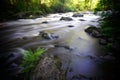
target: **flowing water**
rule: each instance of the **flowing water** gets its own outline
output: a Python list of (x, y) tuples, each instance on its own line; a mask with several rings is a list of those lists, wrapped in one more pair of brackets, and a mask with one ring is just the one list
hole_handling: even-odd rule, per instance
[[(11, 49), (18, 48), (29, 49), (29, 48), (33, 49), (39, 46), (40, 47), (46, 48), (50, 54), (57, 55), (60, 59), (62, 63), (62, 69), (64, 69), (68, 67), (69, 65), (69, 69), (67, 72), (66, 78), (67, 80), (71, 80), (75, 75), (81, 75), (85, 76), (80, 78), (82, 79), (73, 79), (76, 80), (110, 80), (111, 76), (111, 72), (109, 75), (108, 72), (110, 70), (112, 70), (108, 65), (110, 61), (108, 63), (105, 59), (101, 58), (104, 54), (104, 50), (103, 50), (101, 45), (98, 43), (98, 39), (92, 37), (88, 34), (84, 32), (85, 31), (83, 30), (92, 25), (93, 26), (99, 27), (98, 20), (100, 17), (101, 16), (97, 16), (91, 13), (84, 14), (84, 17), (72, 17), (73, 13), (71, 12), (67, 13), (53, 14), (50, 14), (44, 17), (33, 19), (19, 19), (19, 20), (2, 23), (0, 25), (0, 44), (1, 52), (5, 52), (10, 50)], [(43, 31), (47, 32), (56, 36), (58, 36), (58, 38), (54, 39), (45, 39), (40, 36), (40, 32)], [(60, 20), (61, 17), (70, 17), (74, 20), (72, 21), (68, 21)], [(68, 48), (62, 47), (54, 47), (54, 45), (64, 46), (68, 46)], [(94, 79), (87, 79), (89, 78), (93, 78), (94, 76)], [(83, 21), (79, 19), (84, 19), (84, 21)], [(68, 27), (72, 25), (74, 27)]]

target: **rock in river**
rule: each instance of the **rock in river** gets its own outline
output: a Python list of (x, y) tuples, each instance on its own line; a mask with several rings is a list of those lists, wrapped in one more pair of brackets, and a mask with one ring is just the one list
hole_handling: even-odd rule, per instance
[(74, 20), (72, 18), (68, 17), (61, 17), (60, 20), (70, 21)]
[(79, 21), (87, 21), (84, 19), (79, 19)]
[(61, 69), (62, 64), (59, 59), (58, 57), (52, 56), (43, 56), (42, 59), (41, 59), (33, 73), (33, 74), (31, 78), (31, 80), (65, 80), (62, 74), (61, 73), (62, 70)]
[(74, 25), (68, 25), (68, 27), (74, 27)]
[(75, 15), (74, 13), (72, 17), (83, 17), (84, 15), (80, 13), (75, 13)]
[(43, 21), (42, 24), (47, 24), (49, 22), (47, 21)]
[(53, 39), (57, 39), (59, 37), (57, 36), (43, 31), (40, 32), (41, 37), (45, 39), (49, 39), (52, 40)]
[(85, 33), (86, 32), (92, 36), (97, 38), (102, 37), (102, 35), (99, 30), (98, 28), (91, 26), (92, 27), (87, 27), (89, 28), (85, 29)]

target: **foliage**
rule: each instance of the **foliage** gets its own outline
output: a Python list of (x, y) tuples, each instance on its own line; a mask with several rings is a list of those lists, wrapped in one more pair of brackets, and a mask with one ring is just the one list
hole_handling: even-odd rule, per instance
[(120, 16), (120, 12), (113, 12), (112, 14), (104, 18), (104, 22), (101, 24), (102, 32), (103, 32), (105, 36), (114, 38), (116, 40), (120, 40), (120, 36), (116, 34), (120, 34), (120, 27), (118, 26), (120, 26), (119, 22)]
[[(119, 60), (119, 58), (120, 54), (119, 56), (120, 50), (119, 48), (120, 44), (120, 34), (119, 36), (120, 32), (120, 20), (119, 22), (120, 16), (120, 0), (100, 0), (98, 4), (96, 9), (95, 10), (95, 11), (99, 11), (103, 10), (101, 11), (105, 12), (105, 16), (103, 12), (102, 18), (103, 16), (103, 20), (99, 22), (102, 24), (101, 25), (101, 29), (103, 34), (103, 37), (106, 38), (107, 42), (107, 43), (104, 47), (107, 51), (108, 52), (113, 53), (113, 54), (117, 59), (115, 60)], [(106, 12), (107, 12), (109, 13), (106, 14)], [(110, 10), (110, 14), (109, 12)]]
[(33, 68), (34, 70), (35, 64), (36, 66), (38, 59), (39, 61), (39, 58), (42, 54), (42, 52), (43, 54), (45, 50), (41, 48), (37, 48), (35, 51), (27, 50), (25, 50), (23, 54), (24, 56), (22, 66), (25, 68), (21, 71), (24, 73), (30, 72)]
[(54, 5), (51, 5), (51, 8), (53, 12), (64, 12), (64, 4), (61, 2), (59, 1), (57, 1), (52, 4)]
[(120, 9), (119, 11), (120, 3), (119, 5), (120, 1), (120, 0), (100, 0), (96, 9), (97, 10), (111, 10), (111, 13), (103, 16), (104, 18), (102, 23), (101, 24), (101, 29), (104, 35), (104, 36), (114, 38), (116, 40), (120, 41), (120, 36), (119, 36), (115, 34), (120, 34), (120, 28), (119, 30), (120, 23), (119, 25), (120, 13)]
[(101, 24), (101, 29), (104, 35), (104, 36), (113, 38), (114, 39), (118, 41), (119, 43), (120, 39), (120, 36), (115, 34), (120, 34), (120, 28), (119, 30), (120, 23), (119, 25), (120, 13), (120, 9), (119, 11), (120, 3), (119, 5), (120, 1), (120, 0), (100, 0), (96, 9), (97, 10), (111, 10), (110, 14), (104, 15), (103, 16), (104, 18)]
[(39, 16), (40, 14), (42, 15), (48, 13), (63, 12), (70, 11), (74, 11), (89, 10), (93, 10), (95, 8), (98, 1), (99, 0), (0, 0), (0, 9), (1, 7), (0, 11), (1, 12), (0, 15), (1, 20), (3, 18), (9, 18), (14, 17), (12, 16), (18, 13), (22, 13), (21, 12), (23, 13), (30, 12), (30, 15), (37, 15), (35, 14), (39, 12)]
[(95, 10), (99, 11), (104, 10), (109, 10), (116, 11), (120, 10), (119, 8), (120, 6), (120, 0), (99, 0), (98, 4)]

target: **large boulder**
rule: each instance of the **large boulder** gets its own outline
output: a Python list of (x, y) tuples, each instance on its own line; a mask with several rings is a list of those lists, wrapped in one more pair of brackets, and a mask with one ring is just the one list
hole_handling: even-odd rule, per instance
[(89, 28), (85, 29), (85, 33), (86, 32), (92, 36), (98, 38), (102, 37), (102, 35), (99, 29), (95, 27), (91, 26), (92, 27), (87, 27)]
[(75, 15), (74, 13), (72, 17), (84, 17), (84, 15), (80, 13), (75, 13)]
[(74, 20), (72, 18), (68, 17), (61, 17), (60, 20), (70, 21)]
[(49, 56), (46, 55), (42, 57), (34, 71), (31, 77), (31, 80), (65, 80), (65, 76), (64, 78), (65, 74), (63, 73), (62, 75), (62, 69), (61, 71), (62, 64), (58, 57), (56, 56), (51, 55)]

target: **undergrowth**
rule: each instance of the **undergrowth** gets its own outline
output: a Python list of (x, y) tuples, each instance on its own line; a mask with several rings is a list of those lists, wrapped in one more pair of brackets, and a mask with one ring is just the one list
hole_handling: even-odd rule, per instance
[(23, 59), (23, 63), (20, 65), (24, 67), (22, 71), (20, 72), (25, 73), (27, 73), (33, 70), (35, 67), (37, 63), (40, 58), (40, 57), (45, 51), (45, 50), (41, 48), (37, 48), (37, 49), (33, 51), (31, 50), (25, 50), (23, 54), (24, 55)]

